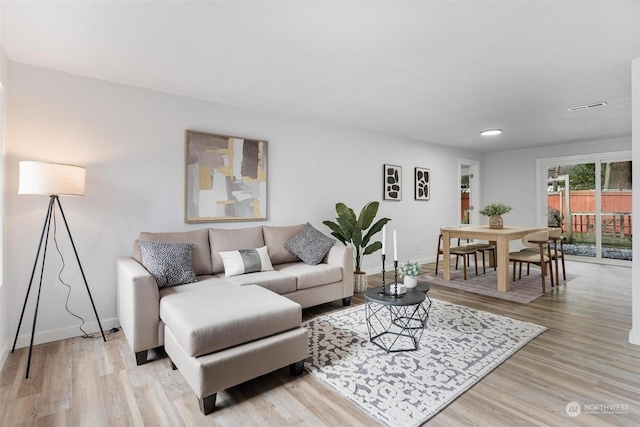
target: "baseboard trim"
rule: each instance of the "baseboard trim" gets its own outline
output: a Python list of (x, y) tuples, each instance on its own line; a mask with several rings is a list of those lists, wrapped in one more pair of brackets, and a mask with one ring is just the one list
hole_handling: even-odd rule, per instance
[[(425, 264), (435, 262), (435, 257), (431, 257), (425, 258), (413, 260), (410, 261), (416, 262), (420, 264)], [(378, 274), (382, 272), (382, 266), (377, 267), (365, 270), (365, 274)], [(393, 260), (389, 261), (388, 257), (385, 263), (385, 269), (386, 273), (393, 272)], [(404, 261), (399, 261), (398, 265), (400, 265), (408, 260), (402, 260)], [(373, 254), (374, 257), (377, 254)]]
[[(72, 327), (61, 329), (40, 332), (36, 331), (34, 338), (34, 345), (57, 341), (70, 338), (81, 336), (82, 334), (77, 325)], [(116, 318), (105, 320), (101, 319), (101, 323), (104, 333), (108, 332), (111, 328), (120, 327), (119, 320)], [(31, 336), (28, 334), (19, 335), (16, 345), (16, 349), (30, 346), (30, 340)], [(84, 324), (83, 328), (87, 333), (92, 334), (99, 333), (98, 322), (90, 322)], [(7, 342), (7, 352), (10, 351)]]
[(11, 340), (7, 339), (2, 347), (2, 349), (0, 353), (0, 372), (2, 372), (2, 370), (7, 359), (9, 353), (10, 347), (10, 341)]

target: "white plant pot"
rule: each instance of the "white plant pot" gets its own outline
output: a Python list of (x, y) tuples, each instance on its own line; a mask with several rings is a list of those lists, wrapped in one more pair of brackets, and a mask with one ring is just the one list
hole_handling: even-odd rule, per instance
[(404, 283), (407, 288), (415, 288), (417, 285), (417, 279), (414, 277), (408, 276), (404, 276)]

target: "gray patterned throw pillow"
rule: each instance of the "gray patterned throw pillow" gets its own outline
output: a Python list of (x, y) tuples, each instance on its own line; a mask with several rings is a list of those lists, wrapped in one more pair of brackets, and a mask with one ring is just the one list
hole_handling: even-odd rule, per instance
[(303, 229), (297, 234), (286, 241), (284, 245), (285, 248), (300, 258), (301, 260), (310, 265), (314, 265), (319, 264), (335, 243), (337, 241), (328, 237), (316, 229), (307, 222)]
[(192, 262), (193, 252), (193, 245), (189, 243), (171, 243), (144, 241), (139, 242), (141, 252), (143, 265), (154, 277), (159, 288), (169, 287), (183, 284), (197, 282)]

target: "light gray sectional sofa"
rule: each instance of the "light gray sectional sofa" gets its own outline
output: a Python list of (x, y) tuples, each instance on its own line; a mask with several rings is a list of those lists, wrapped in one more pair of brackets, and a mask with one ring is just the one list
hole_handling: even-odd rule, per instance
[[(335, 244), (308, 224), (287, 227), (265, 226), (236, 229), (206, 229), (184, 232), (156, 233), (141, 233), (135, 243), (133, 256), (117, 259), (117, 308), (120, 324), (139, 364), (146, 363), (148, 350), (164, 345), (174, 367), (178, 368), (199, 398), (201, 409), (205, 414), (214, 409), (216, 392), (289, 364), (293, 373), (301, 373), (302, 361), (308, 356), (307, 331), (301, 327), (301, 309), (337, 300), (349, 306), (353, 292), (353, 250), (341, 244)], [(152, 256), (160, 256), (160, 264), (166, 263), (167, 251), (186, 249), (177, 256), (183, 264), (190, 262), (193, 270), (183, 271), (170, 265), (162, 266), (170, 279), (186, 282), (167, 286)], [(329, 250), (320, 260), (317, 251)], [(295, 251), (308, 262), (303, 261), (288, 249)]]

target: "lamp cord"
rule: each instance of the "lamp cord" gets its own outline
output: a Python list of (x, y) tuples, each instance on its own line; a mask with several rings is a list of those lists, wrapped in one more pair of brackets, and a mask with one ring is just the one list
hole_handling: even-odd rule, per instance
[[(62, 266), (58, 274), (58, 278), (59, 282), (68, 288), (65, 304), (65, 308), (67, 312), (81, 321), (79, 328), (82, 333), (81, 338), (96, 339), (102, 336), (98, 334), (88, 334), (83, 328), (85, 321), (82, 317), (74, 313), (69, 309), (68, 305), (72, 288), (62, 278), (62, 274), (66, 264), (62, 253), (58, 245), (57, 236), (57, 225), (55, 212), (56, 208), (54, 204), (52, 207), (53, 211), (51, 216), (53, 220), (53, 237), (54, 245), (62, 262)], [(119, 331), (119, 328), (115, 327), (107, 332), (103, 332), (105, 336), (110, 335)]]
[(56, 208), (54, 204), (52, 217), (53, 221), (53, 238), (55, 247), (58, 254), (62, 262), (62, 266), (58, 274), (58, 279), (61, 284), (67, 287), (67, 294), (65, 302), (65, 308), (67, 312), (81, 321), (79, 328), (83, 335), (81, 336), (84, 338), (93, 338), (93, 336), (90, 336), (83, 328), (85, 321), (82, 317), (74, 313), (69, 309), (68, 305), (72, 288), (63, 280), (62, 275), (66, 265), (63, 255), (58, 245), (57, 236), (57, 225), (55, 212)]

